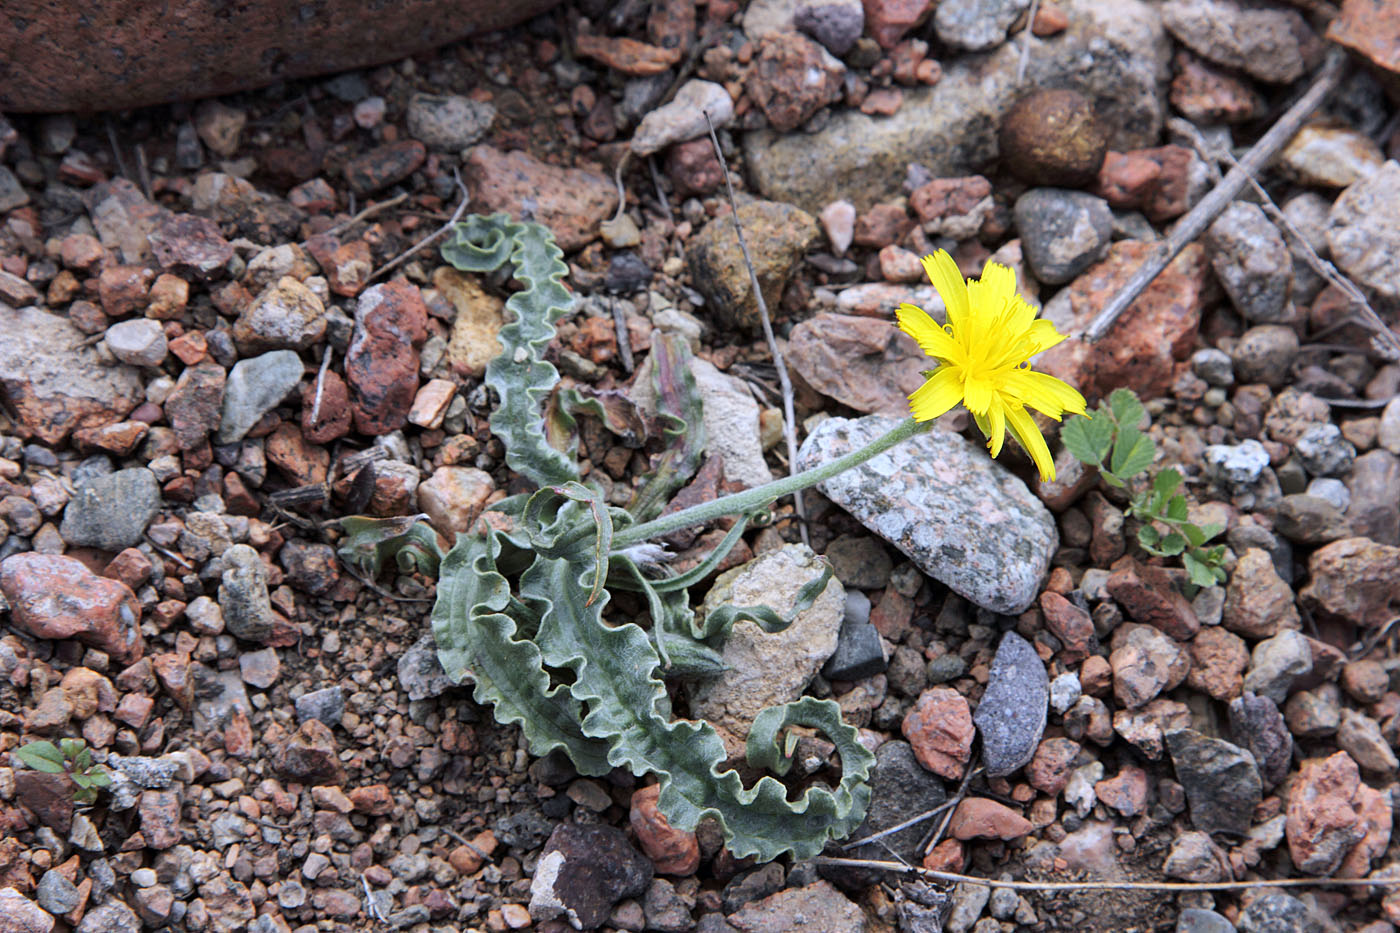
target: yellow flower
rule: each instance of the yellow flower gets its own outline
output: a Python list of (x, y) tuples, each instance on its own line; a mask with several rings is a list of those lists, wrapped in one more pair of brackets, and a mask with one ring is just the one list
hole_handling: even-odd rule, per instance
[(926, 372), (927, 382), (909, 396), (911, 412), (916, 421), (927, 421), (944, 414), (960, 402), (967, 407), (987, 440), (992, 457), (999, 455), (1008, 428), (1033, 459), (1043, 481), (1054, 480), (1056, 473), (1047, 444), (1026, 405), (1058, 421), (1064, 412), (1084, 414), (1087, 402), (1077, 390), (1055, 377), (1030, 370), (1030, 357), (1065, 340), (1050, 321), (1036, 318), (1036, 310), (1016, 293), (1014, 272), (1006, 266), (988, 261), (979, 280), (965, 280), (950, 255), (943, 249), (921, 261), (946, 307), (947, 326), (941, 327), (921, 308), (907, 303), (897, 311), (899, 327), (915, 339), (923, 350), (941, 363), (936, 370)]

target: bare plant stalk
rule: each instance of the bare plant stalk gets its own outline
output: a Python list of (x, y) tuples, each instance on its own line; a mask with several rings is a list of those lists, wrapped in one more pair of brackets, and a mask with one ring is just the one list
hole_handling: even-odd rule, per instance
[(367, 281), (372, 281), (400, 265), (451, 229), (460, 219), (470, 201), (469, 192), (460, 178), (460, 173), (454, 168), (454, 179), (461, 194), (461, 200), (455, 212), (446, 223), (411, 247), (371, 273)]
[(1039, 8), (1040, 0), (1032, 0), (1028, 11), (1021, 51), (1018, 64), (1016, 79), (1017, 86), (1023, 85), (1029, 62), (1031, 51), (1032, 29)]
[(1327, 877), (1211, 882), (1144, 882), (1122, 881), (1050, 882), (1004, 881), (950, 872), (908, 866), (897, 862), (819, 856), (812, 861), (821, 864), (913, 874), (932, 880), (1033, 892), (1071, 892), (1091, 890), (1128, 890), (1170, 892), (1192, 892), (1270, 888), (1323, 887), (1339, 886), (1356, 887), (1392, 887), (1400, 885), (1400, 877), (1381, 879), (1340, 879)]
[(408, 194), (404, 193), (384, 201), (375, 203), (343, 222), (325, 231), (326, 235), (334, 236), (344, 231), (376, 214), (400, 204), (408, 198)]
[(1284, 145), (1291, 139), (1309, 116), (1338, 85), (1347, 70), (1348, 60), (1341, 49), (1332, 49), (1313, 84), (1276, 122), (1216, 186), (1176, 224), (1164, 243), (1146, 260), (1123, 287), (1094, 319), (1084, 333), (1084, 338), (1092, 342), (1101, 339), (1128, 307), (1186, 245), (1195, 240), (1216, 217), (1238, 194), (1252, 176), (1267, 165)]
[[(726, 159), (722, 151), (709, 113), (705, 110), (704, 115), (714, 151), (722, 169), (738, 241), (756, 301), (763, 332), (773, 358), (781, 390), (784, 410), (784, 433), (788, 454), (789, 476), (798, 473), (797, 445), (796, 441), (794, 395), (785, 359), (774, 335), (769, 313), (738, 217), (738, 208)], [(803, 491), (794, 492), (794, 509), (798, 522), (802, 544), (810, 546)]]
[[(1253, 174), (1247, 174), (1247, 181), (1253, 191), (1261, 200), (1261, 207), (1274, 223), (1285, 230), (1296, 245), (1306, 264), (1347, 298), (1350, 306), (1360, 311), (1364, 325), (1374, 332), (1372, 343), (1377, 353), (1392, 361), (1400, 361), (1400, 339), (1382, 320), (1367, 300), (1361, 289), (1330, 262), (1321, 258), (1303, 235), (1281, 210)], [(1173, 120), (1172, 128), (1190, 137), (1194, 146), (1203, 158), (1219, 160), (1234, 169), (1242, 164), (1223, 148), (1211, 148), (1193, 125), (1183, 120)]]

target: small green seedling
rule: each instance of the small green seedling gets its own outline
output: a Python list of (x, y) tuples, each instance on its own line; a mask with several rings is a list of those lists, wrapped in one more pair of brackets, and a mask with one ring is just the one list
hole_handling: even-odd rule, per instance
[[(1206, 587), (1223, 583), (1226, 577), (1222, 564), (1225, 545), (1205, 546), (1225, 529), (1219, 524), (1198, 525), (1188, 520), (1188, 503), (1181, 491), (1182, 475), (1170, 467), (1157, 473), (1150, 485), (1133, 494), (1128, 514), (1145, 522), (1137, 532), (1138, 544), (1150, 555), (1166, 557), (1180, 556), (1193, 584)], [(1104, 481), (1115, 487), (1126, 487), (1130, 479), (1147, 470), (1156, 455), (1155, 445), (1145, 430), (1146, 412), (1134, 391), (1118, 388), (1093, 413), (1068, 420), (1061, 431), (1061, 440), (1070, 453), (1087, 465), (1097, 468)]]
[(103, 767), (92, 760), (91, 753), (82, 739), (61, 739), (57, 745), (47, 740), (34, 741), (15, 749), (12, 754), (33, 770), (48, 773), (67, 773), (77, 786), (73, 796), (76, 803), (89, 804), (96, 802), (98, 790), (111, 784), (111, 778)]

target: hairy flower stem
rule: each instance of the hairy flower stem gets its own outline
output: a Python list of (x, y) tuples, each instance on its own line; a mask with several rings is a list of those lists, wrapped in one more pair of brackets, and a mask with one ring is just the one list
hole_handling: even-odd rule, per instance
[(756, 487), (711, 500), (614, 533), (612, 545), (615, 550), (692, 526), (706, 523), (722, 516), (748, 514), (765, 507), (783, 497), (818, 484), (868, 460), (904, 441), (931, 428), (933, 421), (915, 422), (911, 417), (866, 446), (818, 467)]

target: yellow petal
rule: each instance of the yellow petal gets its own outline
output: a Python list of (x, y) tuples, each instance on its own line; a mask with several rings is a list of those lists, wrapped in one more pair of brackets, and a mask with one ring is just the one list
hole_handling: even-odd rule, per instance
[(900, 329), (912, 337), (926, 354), (948, 362), (959, 362), (963, 354), (957, 342), (940, 327), (926, 311), (914, 305), (906, 303), (897, 308), (897, 318)]
[(1007, 302), (1016, 296), (1014, 271), (1007, 266), (989, 260), (985, 265), (979, 280), (989, 299), (995, 299), (998, 304)]
[(1005, 436), (1005, 407), (999, 395), (994, 395), (988, 411), (988, 432), (989, 441), (988, 446), (991, 457), (996, 458), (1002, 450)]
[(1043, 482), (1054, 481), (1056, 474), (1053, 459), (1044, 438), (1031, 415), (1018, 405), (1011, 405), (1007, 411), (1007, 425), (1023, 447), (1031, 457)]
[(1051, 321), (1041, 318), (1033, 321), (1026, 330), (1026, 338), (1030, 345), (1029, 355), (1033, 355), (1057, 345), (1067, 339), (1066, 335), (1059, 333)]
[(934, 419), (947, 412), (961, 401), (961, 384), (955, 369), (944, 365), (938, 369), (924, 384), (910, 395), (910, 407), (913, 418), (920, 422)]
[(1064, 411), (1082, 415), (1086, 408), (1086, 401), (1080, 393), (1067, 383), (1051, 375), (1030, 370), (1015, 370), (1003, 379), (1006, 391), (1015, 396), (1018, 401), (1058, 420)]
[(969, 410), (975, 414), (986, 414), (991, 404), (993, 393), (993, 388), (987, 381), (974, 375), (964, 374), (962, 391), (964, 403)]
[(956, 264), (946, 250), (941, 249), (933, 254), (922, 258), (921, 262), (931, 282), (944, 302), (947, 322), (953, 327), (955, 335), (966, 324), (969, 314), (969, 302), (967, 284)]

